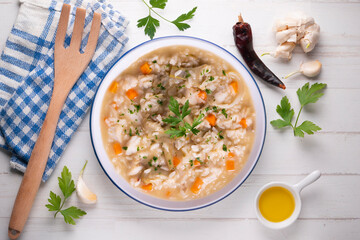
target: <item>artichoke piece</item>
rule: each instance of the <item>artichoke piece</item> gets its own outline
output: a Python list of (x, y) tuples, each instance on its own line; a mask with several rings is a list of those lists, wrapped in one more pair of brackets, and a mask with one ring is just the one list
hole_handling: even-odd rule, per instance
[(173, 78), (185, 80), (191, 77), (195, 79), (202, 79), (202, 77), (204, 74), (204, 69), (211, 69), (209, 65), (205, 64), (194, 68), (184, 68), (173, 66), (172, 65), (171, 70), (169, 75), (172, 79)]
[(173, 144), (173, 142), (169, 143), (165, 142), (162, 143), (162, 148), (164, 152), (164, 156), (169, 169), (170, 170), (172, 170), (174, 168), (172, 159), (175, 155), (175, 150)]

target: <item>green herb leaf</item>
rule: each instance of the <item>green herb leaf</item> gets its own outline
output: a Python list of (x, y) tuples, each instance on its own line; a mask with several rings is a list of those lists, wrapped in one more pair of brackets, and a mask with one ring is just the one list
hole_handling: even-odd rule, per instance
[(198, 126), (198, 125), (202, 123), (202, 120), (204, 116), (204, 114), (200, 114), (194, 121), (192, 127), (191, 128), (193, 129)]
[(184, 121), (184, 125), (186, 129), (190, 129), (192, 127), (189, 123), (185, 122)]
[(277, 105), (276, 111), (283, 119), (284, 120), (279, 119), (271, 121), (270, 124), (277, 128), (282, 128), (287, 126), (291, 126), (291, 122), (294, 115), (294, 111), (291, 107), (291, 105), (287, 97), (285, 95), (281, 100), (280, 105)]
[(301, 107), (297, 115), (296, 120), (294, 125), (291, 124), (294, 114), (294, 109), (291, 108), (291, 104), (286, 96), (281, 99), (280, 105), (277, 105), (276, 112), (283, 118), (281, 119), (274, 120), (269, 123), (276, 128), (282, 128), (287, 126), (291, 126), (294, 132), (294, 136), (304, 137), (304, 133), (311, 135), (322, 129), (314, 123), (310, 121), (304, 121), (301, 125), (297, 125), (301, 112), (304, 106), (310, 103), (316, 103), (319, 99), (324, 93), (318, 92), (327, 86), (326, 84), (320, 83), (316, 83), (311, 86), (307, 82), (303, 87), (298, 89), (297, 92), (298, 98), (300, 102)]
[(313, 135), (315, 131), (316, 132), (322, 129), (314, 123), (310, 121), (304, 121), (302, 124), (294, 129), (294, 134), (295, 136), (304, 137), (304, 132), (310, 135)]
[[(47, 207), (49, 211), (55, 211), (54, 217), (56, 217), (57, 213), (60, 212), (64, 217), (65, 222), (69, 224), (75, 225), (75, 223), (74, 219), (78, 219), (81, 215), (82, 216), (86, 214), (86, 212), (73, 206), (68, 208), (69, 209), (62, 210), (62, 208), (66, 201), (71, 195), (75, 190), (74, 182), (72, 179), (71, 173), (65, 165), (61, 174), (61, 177), (58, 177), (59, 185), (60, 188), (64, 196), (63, 202), (60, 196), (55, 194), (54, 192), (50, 191), (50, 197), (48, 200), (49, 204), (44, 205)], [(83, 169), (85, 168), (86, 164), (85, 162), (85, 165)]]
[(173, 21), (171, 21), (165, 18), (155, 11), (154, 9), (164, 9), (166, 6), (167, 0), (150, 0), (149, 2), (150, 4), (146, 3), (146, 1), (142, 0), (144, 4), (148, 7), (149, 11), (149, 15), (146, 17), (142, 18), (137, 21), (137, 26), (138, 28), (145, 27), (144, 29), (145, 35), (148, 35), (152, 40), (155, 35), (156, 31), (156, 28), (160, 26), (159, 20), (152, 17), (151, 14), (152, 12), (156, 14), (162, 18), (164, 20), (175, 25), (180, 31), (184, 31), (185, 29), (190, 28), (190, 25), (183, 22), (192, 18), (193, 18), (195, 12), (197, 8), (197, 7), (193, 8), (192, 10), (185, 14), (180, 15), (178, 18)]
[(179, 117), (172, 116), (167, 117), (169, 118), (163, 119), (163, 122), (167, 123), (173, 126), (175, 126), (181, 122), (181, 119), (177, 118)]
[(280, 105), (277, 106), (276, 110), (279, 115), (283, 118), (285, 122), (290, 123), (294, 115), (294, 111), (291, 107), (291, 105), (287, 97), (285, 96), (281, 99)]
[(185, 136), (186, 135), (186, 131), (174, 128), (172, 128), (170, 129), (165, 131), (165, 133), (170, 135), (171, 138), (180, 137)]
[(65, 222), (69, 224), (75, 225), (76, 224), (74, 220), (75, 219), (79, 219), (80, 216), (86, 215), (86, 212), (76, 207), (73, 206), (59, 212), (64, 216), (64, 218)]
[(222, 131), (221, 131), (218, 133), (219, 139), (224, 139), (224, 136), (222, 135)]
[(221, 113), (227, 118), (228, 117), (227, 113), (225, 109), (222, 109)]
[(276, 128), (282, 128), (288, 126), (289, 126), (292, 124), (281, 119), (276, 119), (278, 120), (274, 120), (270, 122), (271, 125)]
[(138, 20), (138, 22), (137, 27), (139, 28), (145, 26), (144, 33), (145, 31), (145, 35), (148, 35), (152, 40), (156, 32), (156, 27), (160, 27), (158, 26), (160, 25), (159, 20), (158, 20), (154, 18), (150, 15), (146, 17)]
[(325, 94), (320, 92), (318, 92), (327, 86), (326, 84), (321, 83), (317, 83), (313, 84), (309, 89), (309, 83), (306, 83), (302, 88), (297, 90), (297, 94), (301, 105), (303, 106), (310, 103), (314, 103), (318, 101), (319, 98)]
[[(163, 118), (163, 122), (170, 124), (172, 126), (169, 130), (165, 131), (165, 133), (170, 135), (171, 138), (186, 136), (187, 132), (191, 132), (196, 135), (200, 131), (195, 127), (198, 126), (202, 121), (203, 116), (204, 118), (204, 114), (200, 114), (194, 121), (192, 125), (187, 122), (184, 121), (184, 118), (192, 112), (189, 108), (189, 101), (187, 100), (181, 109), (181, 114), (180, 111), (180, 106), (176, 99), (172, 98), (171, 96), (170, 101), (168, 106), (170, 111), (174, 113), (177, 116), (169, 116), (168, 118), (164, 119)], [(183, 123), (183, 126), (178, 124)]]
[(176, 99), (175, 99), (172, 97), (170, 97), (169, 106), (168, 105), (169, 110), (175, 114), (176, 116), (181, 117), (180, 113), (180, 109), (179, 104)]
[(185, 31), (183, 30), (190, 28), (190, 25), (182, 22), (193, 18), (194, 16), (195, 10), (196, 12), (197, 7), (195, 7), (187, 13), (185, 14), (180, 15), (178, 18), (171, 22), (181, 31)]
[(183, 119), (192, 112), (189, 110), (189, 100), (187, 100), (182, 108), (182, 112), (181, 117)]
[(150, 3), (153, 8), (155, 8), (164, 9), (166, 5), (167, 1), (168, 0), (150, 0)]
[(49, 211), (56, 211), (60, 210), (61, 201), (61, 197), (53, 192), (51, 190), (50, 193), (50, 199), (49, 197), (48, 202), (51, 204), (46, 204), (45, 206), (47, 207)]
[(60, 188), (66, 200), (75, 190), (75, 185), (73, 180), (71, 179), (72, 177), (71, 173), (65, 165), (61, 174), (61, 177), (58, 177), (59, 185)]

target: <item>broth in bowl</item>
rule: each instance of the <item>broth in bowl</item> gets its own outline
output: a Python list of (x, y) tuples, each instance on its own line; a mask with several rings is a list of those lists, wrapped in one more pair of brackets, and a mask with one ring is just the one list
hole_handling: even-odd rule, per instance
[(189, 200), (204, 197), (222, 188), (236, 176), (245, 164), (251, 151), (255, 135), (255, 111), (249, 91), (240, 74), (228, 63), (214, 54), (197, 48), (186, 46), (171, 46), (158, 49), (141, 57), (115, 79), (108, 89), (104, 98), (101, 115), (101, 132), (105, 149), (117, 172), (135, 188), (157, 197), (172, 200)]

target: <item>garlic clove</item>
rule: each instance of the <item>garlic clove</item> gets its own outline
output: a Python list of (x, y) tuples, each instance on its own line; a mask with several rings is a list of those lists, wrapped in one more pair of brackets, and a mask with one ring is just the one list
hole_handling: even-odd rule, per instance
[(281, 44), (288, 41), (288, 39), (294, 35), (295, 35), (295, 39), (296, 37), (296, 30), (294, 27), (293, 29), (289, 29), (282, 31), (276, 33), (276, 41), (280, 44)]
[(97, 202), (97, 196), (88, 188), (83, 179), (83, 173), (87, 164), (87, 160), (84, 166), (79, 175), (76, 188), (77, 194), (81, 201), (86, 204), (93, 204)]
[(319, 39), (320, 35), (320, 26), (316, 24), (314, 24), (305, 29), (306, 32), (303, 38), (301, 39), (300, 40), (300, 45), (305, 53), (312, 51), (317, 43)]
[(287, 41), (288, 42), (296, 43), (297, 41), (297, 33), (294, 34), (290, 36), (289, 37)]
[(275, 52), (276, 53), (270, 53), (270, 55), (276, 58), (278, 57), (280, 58), (284, 58), (290, 60), (292, 56), (292, 52), (296, 45), (295, 43), (291, 42), (286, 42), (278, 46)]
[(320, 61), (316, 60), (317, 61), (312, 61), (301, 64), (300, 67), (299, 71), (304, 75), (308, 77), (313, 77), (317, 76), (320, 72), (322, 67), (322, 65)]

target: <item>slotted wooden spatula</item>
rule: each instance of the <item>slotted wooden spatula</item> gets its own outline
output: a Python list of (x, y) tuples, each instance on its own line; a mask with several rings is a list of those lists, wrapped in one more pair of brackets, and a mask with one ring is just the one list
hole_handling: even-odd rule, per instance
[(45, 119), (32, 153), (15, 201), (9, 224), (8, 234), (11, 239), (16, 239), (22, 231), (28, 217), (41, 182), (54, 137), (56, 128), (61, 111), (69, 92), (89, 63), (94, 53), (96, 47), (100, 29), (101, 15), (94, 12), (90, 33), (84, 53), (80, 53), (80, 49), (85, 20), (86, 10), (81, 8), (77, 8), (72, 36), (69, 48), (64, 48), (64, 44), (70, 11), (70, 5), (64, 4), (61, 13), (56, 35), (54, 57), (54, 69), (55, 73), (53, 90), (51, 99)]

